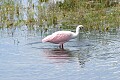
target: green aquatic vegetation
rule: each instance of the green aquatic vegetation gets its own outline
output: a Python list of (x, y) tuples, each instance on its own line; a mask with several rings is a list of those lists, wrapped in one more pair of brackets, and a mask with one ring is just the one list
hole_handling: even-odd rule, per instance
[(50, 0), (38, 0), (41, 2), (48, 2)]
[[(64, 29), (68, 29), (66, 28), (72, 29), (79, 24), (80, 24), (84, 25), (86, 30), (94, 30), (107, 31), (111, 28), (120, 26), (120, 19), (119, 14), (120, 16), (120, 9), (119, 11), (120, 5), (118, 2), (113, 2), (115, 1), (110, 2), (109, 0), (64, 0), (64, 2), (57, 2), (56, 4), (52, 3), (49, 3), (48, 0), (38, 0), (38, 4), (37, 6), (34, 2), (33, 4), (33, 0), (28, 1), (27, 4), (29, 4), (28, 7), (23, 7), (21, 1), (16, 3), (14, 0), (2, 0), (2, 4), (0, 7), (0, 26), (4, 26), (1, 24), (5, 24), (8, 28), (11, 27), (15, 26), (26, 25), (29, 27), (31, 27), (31, 25), (35, 25), (41, 27), (49, 28), (49, 26), (51, 26), (55, 27), (60, 24), (60, 27)], [(24, 16), (26, 16), (26, 19), (24, 19)], [(43, 3), (44, 2), (46, 3)]]
[[(102, 1), (98, 0), (98, 1), (93, 0), (93, 1), (86, 0), (82, 1), (77, 1), (77, 4), (76, 2), (68, 3), (69, 1), (67, 0), (65, 0), (67, 3), (63, 2), (65, 3), (58, 3), (59, 6), (62, 11), (67, 10), (67, 14), (66, 12), (65, 15), (64, 19), (70, 20), (71, 21), (63, 22), (63, 25), (74, 24), (82, 24), (86, 26), (87, 30), (92, 29), (96, 29), (96, 30), (100, 29), (102, 30), (107, 29), (107, 30), (109, 29), (108, 26), (110, 27), (115, 26), (119, 26), (119, 22), (120, 20), (119, 17), (118, 19), (119, 15), (118, 16), (119, 12), (118, 10), (120, 9), (115, 9), (118, 11), (114, 11), (110, 12), (111, 9), (114, 8), (119, 8), (118, 3), (113, 3), (116, 5), (111, 5), (112, 2)], [(69, 8), (73, 10), (73, 11), (65, 9), (68, 7), (65, 5), (69, 5), (71, 4), (78, 5), (73, 7), (75, 8), (69, 7), (67, 8)], [(73, 14), (72, 15), (70, 14), (69, 13), (69, 12)], [(81, 14), (76, 14), (76, 13), (80, 13)], [(109, 14), (112, 14), (111, 17)], [(67, 15), (68, 17), (65, 16)], [(108, 10), (108, 13), (107, 12)]]

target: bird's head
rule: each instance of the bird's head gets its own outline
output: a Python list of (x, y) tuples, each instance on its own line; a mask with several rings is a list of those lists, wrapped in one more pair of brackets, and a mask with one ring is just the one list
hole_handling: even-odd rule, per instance
[(85, 27), (83, 25), (79, 25), (76, 27), (83, 28)]
[(77, 28), (79, 30), (81, 30), (85, 27), (82, 25), (78, 25)]

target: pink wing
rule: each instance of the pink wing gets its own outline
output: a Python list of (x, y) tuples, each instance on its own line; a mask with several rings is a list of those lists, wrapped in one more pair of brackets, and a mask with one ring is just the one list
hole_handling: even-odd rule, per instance
[(41, 41), (44, 42), (49, 42), (58, 44), (59, 43), (63, 43), (70, 40), (71, 36), (72, 35), (68, 33), (56, 32), (58, 33), (53, 33), (53, 34), (46, 37)]

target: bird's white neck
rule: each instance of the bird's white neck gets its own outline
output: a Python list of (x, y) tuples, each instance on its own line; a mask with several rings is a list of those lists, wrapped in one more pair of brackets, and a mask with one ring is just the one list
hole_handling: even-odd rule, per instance
[(76, 29), (76, 33), (74, 33), (72, 37), (75, 38), (79, 35), (79, 31), (81, 27), (82, 29), (83, 25), (78, 25)]
[(80, 28), (78, 27), (77, 26), (76, 31), (73, 35), (72, 38), (76, 38), (79, 34), (79, 32)]
[(77, 37), (79, 34), (79, 29), (80, 31), (79, 25), (76, 29), (76, 33), (75, 33)]

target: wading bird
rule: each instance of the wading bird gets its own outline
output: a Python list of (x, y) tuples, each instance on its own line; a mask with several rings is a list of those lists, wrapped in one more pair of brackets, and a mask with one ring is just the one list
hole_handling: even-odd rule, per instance
[(56, 44), (60, 44), (60, 46), (58, 46), (62, 49), (63, 49), (63, 45), (64, 43), (70, 41), (68, 40), (73, 39), (77, 37), (79, 33), (79, 31), (82, 27), (83, 29), (83, 25), (78, 25), (76, 28), (76, 32), (75, 33), (70, 31), (59, 31), (52, 33), (54, 34), (49, 35), (43, 39), (42, 38), (42, 42), (48, 42)]

